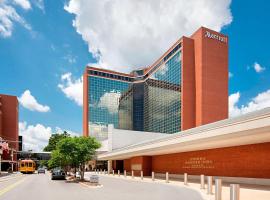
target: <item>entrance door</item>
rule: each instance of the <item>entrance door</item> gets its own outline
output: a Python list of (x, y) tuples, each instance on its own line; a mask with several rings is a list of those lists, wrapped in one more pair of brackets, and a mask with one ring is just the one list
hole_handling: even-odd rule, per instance
[(124, 171), (124, 161), (122, 160), (116, 160), (116, 173), (119, 169), (122, 174)]

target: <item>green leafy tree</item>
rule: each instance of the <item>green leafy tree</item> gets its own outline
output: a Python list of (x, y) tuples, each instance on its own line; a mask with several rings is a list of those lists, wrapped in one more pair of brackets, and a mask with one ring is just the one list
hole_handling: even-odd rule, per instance
[(67, 157), (66, 157), (62, 154), (60, 153), (58, 149), (52, 151), (51, 158), (48, 162), (48, 166), (50, 169), (58, 167), (60, 167), (66, 170), (68, 165), (69, 165), (70, 162)]
[(40, 166), (43, 167), (43, 166), (48, 167), (48, 160), (40, 160)]
[(81, 179), (84, 179), (85, 165), (86, 162), (92, 159), (95, 154), (96, 149), (100, 148), (102, 146), (101, 145), (95, 138), (91, 137), (68, 137), (63, 139), (57, 144), (57, 148), (59, 151), (59, 153), (67, 159), (69, 164), (75, 168), (75, 174), (76, 172), (76, 168), (80, 168), (81, 174)]
[(62, 139), (70, 137), (70, 133), (69, 135), (65, 130), (62, 134), (52, 134), (49, 140), (48, 145), (42, 150), (44, 151), (48, 151), (50, 152), (56, 149), (56, 147), (60, 140), (62, 140)]

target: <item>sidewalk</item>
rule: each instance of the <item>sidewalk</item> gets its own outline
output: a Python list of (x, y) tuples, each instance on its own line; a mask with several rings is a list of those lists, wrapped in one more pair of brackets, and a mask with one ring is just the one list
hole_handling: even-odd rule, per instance
[(0, 182), (5, 181), (10, 179), (21, 175), (21, 173), (19, 172), (7, 173), (9, 172), (1, 172), (0, 177)]
[[(173, 180), (168, 183), (166, 183), (164, 179), (155, 179), (155, 181), (152, 181), (151, 177), (144, 177), (142, 181), (140, 177), (134, 177), (134, 179), (133, 180), (131, 176), (124, 177), (121, 173), (120, 178), (117, 173), (113, 176), (111, 173), (110, 175), (106, 174), (97, 174), (103, 176), (108, 176), (116, 178), (119, 178), (131, 181), (138, 181), (151, 182), (154, 184), (158, 184), (156, 183), (163, 184), (170, 184), (177, 185), (181, 187), (185, 187), (190, 188), (200, 193), (203, 199), (208, 200), (214, 200), (215, 198), (215, 194), (214, 196), (215, 190), (215, 186), (213, 183), (213, 195), (207, 195), (207, 184), (205, 184), (205, 189), (200, 189), (200, 184), (198, 183), (188, 183), (187, 187), (182, 181), (175, 181)], [(246, 186), (240, 185), (240, 200), (270, 200), (270, 187), (264, 187), (253, 185)], [(230, 189), (229, 185), (223, 185), (222, 190), (222, 200), (230, 200)]]
[(2, 171), (0, 175), (0, 178), (5, 177), (11, 175), (10, 173), (3, 171), (5, 172)]

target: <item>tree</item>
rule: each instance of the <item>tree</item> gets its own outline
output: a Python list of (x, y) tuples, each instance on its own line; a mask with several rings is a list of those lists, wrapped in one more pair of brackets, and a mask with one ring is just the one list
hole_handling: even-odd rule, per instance
[(40, 166), (43, 167), (43, 166), (48, 167), (48, 160), (40, 160)]
[(61, 167), (65, 169), (65, 171), (66, 171), (68, 164), (69, 166), (70, 161), (65, 156), (60, 153), (58, 149), (54, 150), (53, 149), (50, 160), (48, 162), (48, 166), (50, 169), (58, 167)]
[(49, 140), (48, 145), (42, 150), (44, 151), (48, 151), (50, 152), (56, 149), (56, 147), (60, 140), (64, 139), (65, 138), (70, 137), (70, 133), (69, 135), (65, 130), (62, 134), (52, 134)]
[(59, 152), (64, 158), (68, 160), (68, 163), (74, 167), (75, 167), (75, 174), (76, 172), (76, 168), (80, 168), (81, 173), (81, 177), (82, 181), (84, 179), (85, 165), (86, 162), (92, 159), (95, 154), (96, 149), (100, 148), (102, 146), (101, 145), (95, 138), (91, 137), (86, 137), (80, 136), (82, 137), (68, 137), (61, 140), (57, 145), (57, 150), (59, 150)]

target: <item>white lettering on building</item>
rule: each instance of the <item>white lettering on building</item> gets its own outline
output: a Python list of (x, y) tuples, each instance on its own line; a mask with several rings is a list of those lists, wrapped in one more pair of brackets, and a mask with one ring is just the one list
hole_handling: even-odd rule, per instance
[(217, 40), (224, 43), (227, 43), (227, 38), (223, 36), (218, 35), (214, 33), (212, 33), (208, 31), (205, 32), (205, 37)]

